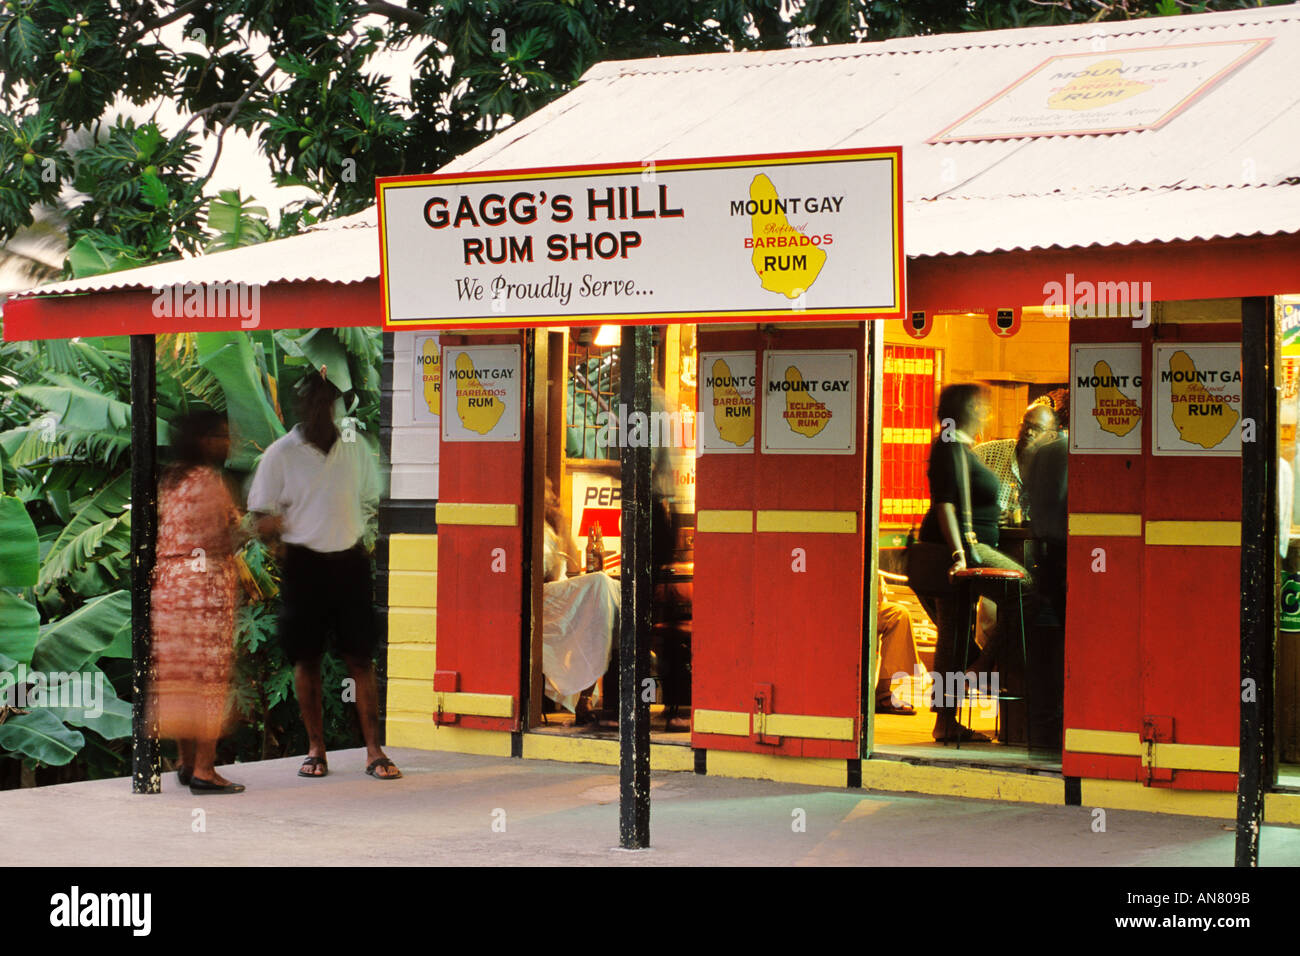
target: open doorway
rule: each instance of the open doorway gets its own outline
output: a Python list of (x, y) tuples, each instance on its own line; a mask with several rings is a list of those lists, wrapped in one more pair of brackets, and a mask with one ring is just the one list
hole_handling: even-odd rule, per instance
[[(618, 607), (621, 597), (621, 442), (637, 440), (637, 423), (621, 412), (618, 326), (556, 330), (549, 332), (548, 403), (545, 469), (548, 502), (535, 503), (545, 510), (552, 556), (535, 571), (543, 578), (543, 653), (532, 665), (542, 671), (543, 698), (541, 720), (533, 732), (614, 739), (618, 732)], [(694, 476), (696, 361), (695, 325), (655, 327), (654, 341), (652, 415), (640, 433), (651, 443), (655, 494), (654, 596), (651, 638), (651, 732), (654, 742), (690, 746), (692, 601), (695, 515)]]
[[(1044, 522), (1031, 521), (1026, 466), (1038, 447), (1068, 433), (1069, 319), (1025, 308), (1020, 326), (1009, 333), (985, 314), (936, 316), (924, 337), (914, 338), (898, 323), (889, 323), (885, 332), (881, 416), (878, 555), (883, 602), (878, 607), (879, 650), (871, 680), (864, 682), (864, 707), (875, 707), (873, 752), (882, 756), (983, 762), (1060, 769), (1062, 725), (1064, 620), (1063, 543), (1045, 541)], [(976, 459), (997, 477), (997, 550), (1039, 579), (1060, 584), (1059, 600), (1034, 600), (1024, 603), (1025, 653), (1015, 617), (989, 597), (977, 600), (973, 647), (953, 678), (972, 666), (976, 674), (968, 689), (948, 686), (961, 697), (956, 719), (973, 739), (939, 741), (935, 707), (943, 698), (946, 675), (937, 675), (938, 616), (933, 598), (916, 595), (907, 584), (907, 541), (917, 538), (932, 501), (927, 473), (933, 440), (941, 433), (935, 411), (943, 387), (958, 383), (979, 384), (988, 398), (987, 418), (972, 443)], [(1007, 591), (1005, 605), (1012, 604), (1014, 591)]]

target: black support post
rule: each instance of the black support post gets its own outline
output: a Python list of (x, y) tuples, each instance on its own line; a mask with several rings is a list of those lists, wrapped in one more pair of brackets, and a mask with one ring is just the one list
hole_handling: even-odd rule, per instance
[(1274, 644), (1277, 624), (1278, 526), (1278, 440), (1277, 343), (1273, 298), (1253, 297), (1242, 301), (1242, 351), (1243, 423), (1255, 422), (1254, 440), (1242, 442), (1241, 588), (1242, 594), (1240, 618), (1241, 680), (1240, 739), (1235, 861), (1236, 867), (1257, 867), (1265, 794), (1271, 786), (1273, 769)]
[(132, 335), (130, 339), (132, 404), (131, 495), (131, 577), (132, 613), (132, 793), (160, 793), (161, 769), (157, 737), (149, 723), (146, 707), (147, 694), (152, 685), (151, 620), (150, 580), (155, 561), (157, 524), (156, 433), (157, 429), (155, 339), (154, 335)]
[[(652, 564), (651, 519), (652, 495), (651, 450), (646, 442), (643, 447), (629, 447), (626, 442), (621, 449), (622, 515), (621, 542), (621, 613), (619, 652), (620, 846), (625, 849), (643, 849), (649, 847), (650, 773), (649, 703), (641, 689), (649, 674), (649, 645), (652, 592)], [(620, 353), (620, 388), (624, 415), (644, 414), (648, 421), (651, 410), (651, 328), (647, 326), (623, 326)]]

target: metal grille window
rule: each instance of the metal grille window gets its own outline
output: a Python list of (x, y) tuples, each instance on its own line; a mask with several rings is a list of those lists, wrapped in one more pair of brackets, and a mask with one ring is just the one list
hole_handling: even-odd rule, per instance
[(603, 441), (600, 412), (616, 415), (619, 402), (618, 346), (579, 345), (575, 337), (570, 337), (567, 362), (566, 429), (566, 458), (615, 460), (619, 457), (617, 447), (607, 447)]
[(926, 471), (930, 444), (933, 440), (936, 387), (939, 377), (939, 354), (937, 350), (923, 347), (886, 345), (885, 350), (882, 414), (881, 473), (881, 525), (910, 526), (919, 522), (929, 505)]

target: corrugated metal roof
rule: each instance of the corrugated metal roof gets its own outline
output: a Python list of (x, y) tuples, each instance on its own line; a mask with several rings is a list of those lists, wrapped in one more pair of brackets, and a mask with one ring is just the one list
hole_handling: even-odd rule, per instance
[[(904, 158), (905, 242), (909, 257), (1300, 232), (1300, 86), (1293, 77), (1300, 58), (1300, 4), (1237, 11), (1109, 23), (916, 37), (872, 43), (753, 53), (715, 54), (599, 63), (575, 90), (444, 167), (447, 172), (800, 150), (902, 145)], [(1091, 52), (1102, 37), (1109, 50), (1265, 37), (1273, 42), (1160, 129), (1128, 133), (931, 144), (927, 140), (1053, 55)], [(46, 293), (237, 277), (250, 282), (322, 280), (352, 282), (378, 275), (378, 244), (373, 210), (300, 236), (243, 250), (41, 288)]]
[(315, 225), (301, 234), (238, 249), (197, 256), (101, 275), (48, 284), (23, 294), (53, 294), (161, 287), (186, 283), (198, 284), (237, 281), (252, 285), (302, 281), (359, 282), (379, 276), (379, 260), (376, 211), (373, 207), (358, 214)]

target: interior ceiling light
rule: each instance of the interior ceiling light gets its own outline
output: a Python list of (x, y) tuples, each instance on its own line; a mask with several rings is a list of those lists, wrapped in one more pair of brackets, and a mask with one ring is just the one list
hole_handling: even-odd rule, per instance
[(599, 327), (593, 344), (599, 347), (607, 347), (619, 345), (621, 340), (621, 327), (617, 325), (603, 325)]

